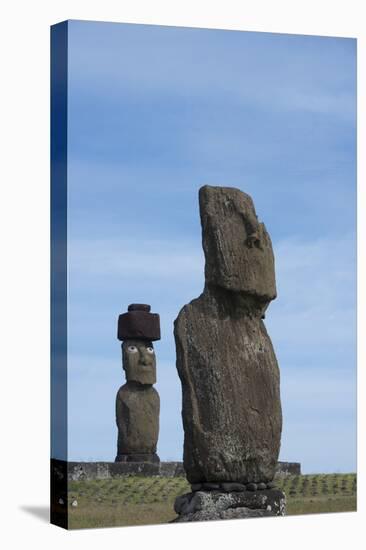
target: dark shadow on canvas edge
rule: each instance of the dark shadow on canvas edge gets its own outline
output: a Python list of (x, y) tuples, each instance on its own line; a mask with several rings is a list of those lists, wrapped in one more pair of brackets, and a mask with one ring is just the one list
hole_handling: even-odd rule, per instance
[(22, 511), (23, 511), (39, 519), (44, 522), (49, 523), (50, 523), (50, 511), (49, 506), (27, 506), (23, 505), (19, 507)]

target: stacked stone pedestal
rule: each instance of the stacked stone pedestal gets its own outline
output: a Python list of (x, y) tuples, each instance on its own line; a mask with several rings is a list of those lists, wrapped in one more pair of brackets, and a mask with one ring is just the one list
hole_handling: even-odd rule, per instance
[(173, 522), (206, 521), (224, 519), (242, 519), (256, 517), (285, 516), (286, 500), (284, 493), (278, 489), (246, 490), (230, 490), (228, 486), (236, 484), (223, 484), (226, 490), (222, 486), (217, 489), (205, 490), (199, 490), (179, 496), (175, 501), (174, 508), (178, 516)]

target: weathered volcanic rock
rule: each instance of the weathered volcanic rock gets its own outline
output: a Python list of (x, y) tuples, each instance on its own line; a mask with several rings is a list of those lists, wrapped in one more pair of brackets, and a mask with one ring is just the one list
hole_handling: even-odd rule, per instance
[(175, 322), (175, 336), (177, 356), (177, 369), (182, 385), (183, 400), (182, 413), (184, 432), (184, 466), (189, 483), (224, 481), (246, 483), (265, 483), (273, 479), (279, 451), (282, 423), (278, 366), (273, 348), (262, 319), (269, 302), (276, 297), (273, 253), (270, 238), (263, 224), (259, 223), (250, 197), (237, 189), (204, 186), (199, 193), (204, 251), (206, 261), (205, 274), (206, 284), (202, 295), (182, 308)]
[(214, 491), (210, 492), (200, 491), (192, 493), (188, 493), (178, 497), (175, 502), (174, 508), (178, 516), (173, 522), (205, 521), (210, 520), (242, 518), (273, 516), (281, 516), (285, 514), (286, 500), (284, 493), (278, 490), (267, 490), (258, 492), (243, 492), (223, 493), (219, 491)]
[(258, 222), (253, 202), (250, 196), (235, 188), (204, 186), (199, 190), (199, 199), (204, 253), (206, 262), (205, 267), (205, 277), (206, 283), (237, 293), (256, 298), (256, 304), (262, 301), (266, 305), (276, 297), (276, 292), (273, 251), (270, 238), (263, 223)]
[(158, 393), (152, 386), (144, 385), (134, 382), (128, 382), (118, 390), (116, 401), (116, 419), (118, 427), (118, 448), (116, 461), (159, 461), (156, 450), (159, 432), (159, 419), (160, 401)]
[(128, 307), (128, 311), (120, 315), (118, 319), (118, 339), (123, 340), (122, 347), (122, 365), (128, 382), (118, 390), (116, 401), (116, 420), (118, 428), (118, 437), (116, 462), (159, 462), (160, 460), (156, 452), (159, 429), (159, 421), (160, 401), (158, 393), (152, 386), (156, 381), (156, 359), (153, 341), (160, 339), (160, 319), (158, 314), (150, 313), (151, 308), (149, 304), (132, 303)]

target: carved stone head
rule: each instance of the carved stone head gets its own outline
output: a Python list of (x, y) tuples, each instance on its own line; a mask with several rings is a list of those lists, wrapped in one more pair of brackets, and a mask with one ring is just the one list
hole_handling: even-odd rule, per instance
[(126, 374), (127, 382), (134, 381), (144, 385), (151, 385), (156, 383), (156, 361), (154, 348), (152, 342), (147, 340), (133, 339), (128, 339), (123, 342), (122, 347), (122, 358), (123, 368)]
[(276, 290), (274, 264), (274, 259), (271, 241), (264, 225), (258, 221), (251, 197), (238, 189), (223, 187), (203, 186), (199, 192), (199, 197), (203, 246), (206, 261), (205, 268), (205, 275), (206, 283), (227, 290), (250, 296), (264, 303), (268, 302), (276, 297)]

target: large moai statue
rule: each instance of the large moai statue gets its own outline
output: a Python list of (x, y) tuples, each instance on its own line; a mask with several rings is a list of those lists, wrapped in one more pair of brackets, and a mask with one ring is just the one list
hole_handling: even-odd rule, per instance
[(205, 186), (200, 189), (199, 198), (203, 245), (205, 256), (205, 286), (202, 295), (183, 307), (175, 322), (175, 335), (178, 373), (181, 381), (183, 398), (182, 413), (184, 432), (184, 467), (193, 492), (178, 498), (175, 507), (177, 513), (181, 514), (177, 521), (284, 514), (285, 502), (283, 493), (274, 489), (273, 480), (279, 452), (282, 424), (279, 369), (273, 348), (262, 319), (268, 305), (276, 296), (274, 258), (270, 238), (263, 223), (259, 223), (251, 197), (235, 188)]
[(118, 428), (118, 438), (116, 462), (159, 462), (159, 458), (156, 453), (159, 430), (159, 421), (160, 403), (159, 394), (153, 386), (156, 382), (156, 361), (153, 341), (160, 340), (160, 320), (158, 314), (150, 313), (150, 306), (145, 304), (130, 304), (127, 312), (119, 316), (118, 323), (118, 339), (122, 341), (122, 362), (127, 381), (118, 391), (116, 399), (116, 421)]

